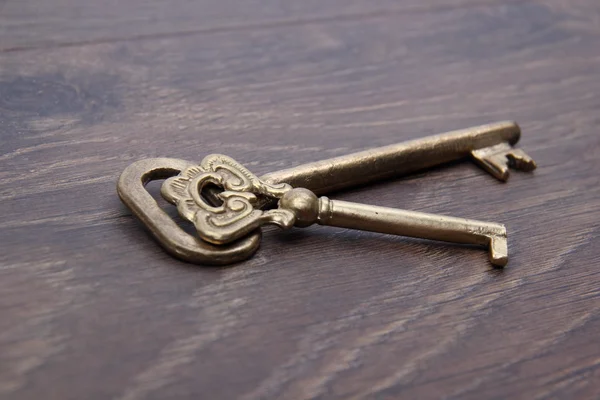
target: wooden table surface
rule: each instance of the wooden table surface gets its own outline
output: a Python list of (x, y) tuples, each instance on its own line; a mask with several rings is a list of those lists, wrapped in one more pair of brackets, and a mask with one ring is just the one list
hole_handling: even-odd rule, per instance
[[(13, 399), (521, 399), (600, 399), (600, 3), (596, 0), (202, 0), (102, 0), (3, 0), (0, 9), (0, 398)], [(341, 199), (505, 223), (509, 230), (511, 260), (505, 271), (493, 270), (484, 250), (326, 227), (281, 233), (273, 229), (265, 232), (261, 249), (252, 259), (230, 268), (199, 267), (180, 262), (166, 255), (119, 200), (114, 187), (119, 174), (128, 164), (146, 157), (166, 156), (198, 161), (214, 151), (231, 155), (259, 174), (312, 161), (441, 132), (505, 119), (518, 120), (524, 132), (519, 145), (539, 163), (534, 174), (516, 173), (503, 185), (468, 161), (333, 195)], [(158, 197), (159, 182), (149, 188)]]

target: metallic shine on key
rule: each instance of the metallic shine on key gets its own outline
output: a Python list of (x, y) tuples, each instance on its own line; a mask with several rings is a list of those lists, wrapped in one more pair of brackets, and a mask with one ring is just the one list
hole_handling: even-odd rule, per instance
[[(262, 176), (258, 194), (240, 195), (254, 206), (246, 211), (256, 216), (261, 210), (277, 207), (277, 200), (289, 191), (289, 186), (306, 188), (319, 195), (409, 173), (466, 157), (471, 158), (498, 179), (506, 181), (509, 167), (526, 171), (535, 170), (535, 162), (521, 150), (511, 147), (520, 139), (520, 130), (517, 124), (510, 122), (499, 122), (410, 141), (307, 164)], [(187, 170), (200, 172), (198, 165), (184, 160), (168, 158), (139, 160), (126, 168), (119, 179), (117, 190), (121, 199), (144, 224), (163, 247), (175, 257), (188, 262), (209, 265), (225, 265), (246, 259), (258, 249), (261, 237), (260, 230), (253, 225), (246, 227), (245, 236), (228, 244), (212, 244), (187, 233), (167, 215), (145, 189), (144, 185), (153, 180), (171, 178)], [(373, 215), (388, 215), (384, 218), (401, 220), (402, 227), (387, 228), (386, 233), (413, 235), (432, 239), (453, 241), (490, 245), (490, 255), (497, 266), (506, 262), (506, 243), (503, 225), (446, 217), (451, 219), (450, 226), (430, 224), (438, 215), (387, 209), (388, 213), (382, 208)], [(335, 206), (329, 224), (379, 231), (384, 227), (370, 228), (372, 214), (363, 210), (358, 217), (346, 218), (352, 203), (331, 201)], [(229, 197), (213, 186), (220, 184), (218, 175), (227, 169), (219, 169), (219, 173), (212, 171), (212, 185), (206, 186), (202, 196), (194, 195), (187, 203), (205, 200), (207, 206), (216, 208), (224, 201), (232, 201), (233, 207), (243, 207), (239, 196)], [(267, 215), (271, 220), (285, 225), (289, 216), (283, 209)], [(163, 188), (163, 195), (172, 202), (176, 198)], [(462, 228), (474, 231), (467, 235), (455, 233)], [(240, 192), (236, 183), (229, 192)], [(275, 191), (276, 195), (272, 197), (264, 195), (269, 191)], [(183, 210), (184, 219), (190, 212)], [(329, 220), (323, 217), (316, 222)]]

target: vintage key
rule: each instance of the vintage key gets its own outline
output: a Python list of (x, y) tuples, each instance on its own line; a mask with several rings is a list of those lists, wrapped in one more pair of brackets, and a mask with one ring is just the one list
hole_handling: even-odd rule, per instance
[[(294, 187), (307, 188), (319, 195), (384, 179), (403, 175), (464, 158), (470, 158), (488, 172), (501, 181), (506, 181), (509, 177), (509, 168), (525, 171), (533, 171), (536, 167), (534, 160), (521, 150), (513, 148), (520, 138), (521, 132), (520, 128), (514, 121), (504, 121), (440, 134), (372, 149), (306, 164), (260, 176), (262, 180), (271, 183), (285, 182)], [(209, 188), (204, 194), (209, 202), (218, 202), (217, 196), (218, 192)], [(271, 208), (277, 204), (271, 202), (267, 204), (260, 204), (259, 208)]]
[[(326, 197), (317, 197), (312, 191), (302, 188), (293, 188), (286, 183), (270, 184), (261, 180), (236, 161), (224, 155), (211, 155), (206, 157), (200, 165), (187, 168), (180, 175), (165, 180), (160, 192), (166, 200), (176, 205), (181, 216), (194, 224), (200, 238), (212, 244), (221, 245), (231, 243), (246, 236), (264, 224), (273, 224), (283, 228), (306, 227), (315, 223), (333, 226), (458, 243), (483, 245), (489, 247), (489, 259), (495, 266), (504, 267), (507, 262), (507, 235), (505, 225), (465, 219), (334, 200), (330, 200)], [(200, 194), (206, 186), (218, 186), (224, 190), (218, 195), (221, 205), (208, 204)], [(264, 211), (254, 207), (266, 199), (278, 199), (278, 208)]]
[[(509, 167), (529, 171), (535, 169), (535, 162), (520, 150), (512, 147), (519, 140), (521, 133), (519, 126), (513, 122), (498, 122), (409, 141), (315, 162), (267, 174), (261, 177), (263, 181), (273, 184), (285, 182), (294, 187), (305, 187), (319, 195), (409, 173), (466, 157), (473, 159), (500, 180), (507, 180)], [(119, 178), (117, 189), (120, 198), (143, 223), (163, 247), (173, 256), (188, 262), (211, 265), (226, 265), (249, 258), (259, 247), (261, 237), (259, 229), (236, 242), (227, 245), (215, 246), (186, 233), (162, 210), (146, 190), (144, 185), (153, 180), (170, 178), (197, 164), (189, 161), (171, 158), (153, 158), (136, 161), (125, 169)], [(221, 202), (219, 191), (212, 187), (206, 187), (202, 195), (210, 204), (217, 205)], [(265, 196), (258, 198), (255, 207), (266, 209), (276, 206), (277, 202)]]

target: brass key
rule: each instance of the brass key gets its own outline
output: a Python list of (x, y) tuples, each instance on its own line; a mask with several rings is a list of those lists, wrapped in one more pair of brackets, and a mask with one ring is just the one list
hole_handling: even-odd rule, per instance
[[(283, 228), (306, 227), (315, 223), (326, 225), (457, 243), (475, 244), (488, 246), (490, 260), (495, 266), (504, 267), (508, 261), (506, 229), (504, 225), (452, 217), (332, 200), (325, 197), (318, 198), (312, 191), (302, 188), (293, 188), (285, 183), (275, 185), (264, 182), (234, 160), (224, 155), (210, 155), (205, 158), (201, 165), (188, 168), (176, 177), (169, 178), (162, 186), (161, 193), (165, 199), (176, 205), (181, 216), (194, 224), (201, 239), (217, 245), (231, 243), (246, 236), (264, 224), (274, 224)], [(207, 203), (200, 194), (207, 185), (220, 187), (224, 190), (218, 195), (222, 203), (216, 206)], [(278, 208), (265, 211), (255, 208), (257, 204), (261, 204), (270, 199), (279, 199)]]
[[(513, 148), (520, 138), (521, 134), (520, 127), (513, 121), (503, 121), (440, 134), (372, 149), (306, 164), (274, 172), (261, 176), (262, 180), (271, 183), (285, 182), (294, 187), (307, 188), (319, 195), (392, 177), (399, 176), (464, 158), (470, 158), (496, 178), (502, 181), (507, 181), (509, 177), (509, 168), (525, 171), (532, 171), (537, 167), (533, 159), (520, 149)], [(204, 195), (209, 202), (217, 202), (218, 191), (208, 189)], [(270, 208), (276, 204), (259, 204), (259, 208)]]
[[(466, 157), (471, 158), (500, 180), (508, 179), (508, 167), (528, 171), (535, 169), (535, 162), (521, 150), (511, 147), (519, 140), (521, 133), (519, 126), (513, 122), (498, 122), (400, 143), (324, 160), (270, 173), (261, 177), (263, 181), (273, 184), (284, 182), (294, 187), (308, 188), (319, 195), (409, 173)], [(144, 187), (149, 181), (172, 177), (191, 167), (202, 168), (189, 161), (171, 158), (153, 158), (136, 161), (125, 169), (119, 179), (117, 190), (121, 199), (143, 223), (157, 240), (169, 253), (182, 260), (200, 264), (225, 265), (246, 259), (252, 255), (259, 247), (261, 237), (259, 229), (232, 244), (215, 246), (185, 232), (163, 211)], [(202, 197), (215, 207), (222, 201), (220, 191), (210, 186), (203, 189)], [(277, 206), (277, 201), (267, 196), (259, 196), (254, 208), (268, 209)]]

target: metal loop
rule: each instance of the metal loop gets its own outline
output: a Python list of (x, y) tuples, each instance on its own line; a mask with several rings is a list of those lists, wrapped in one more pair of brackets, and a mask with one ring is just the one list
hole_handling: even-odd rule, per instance
[(226, 265), (245, 260), (253, 255), (259, 247), (261, 239), (261, 230), (257, 229), (247, 236), (228, 245), (212, 245), (187, 233), (176, 224), (174, 220), (161, 209), (145, 187), (151, 180), (165, 179), (176, 175), (185, 169), (196, 164), (185, 160), (170, 158), (154, 158), (141, 160), (132, 164), (125, 169), (118, 180), (117, 191), (122, 201), (142, 222), (149, 230), (153, 236), (166, 251), (177, 258), (190, 263), (213, 265)]

